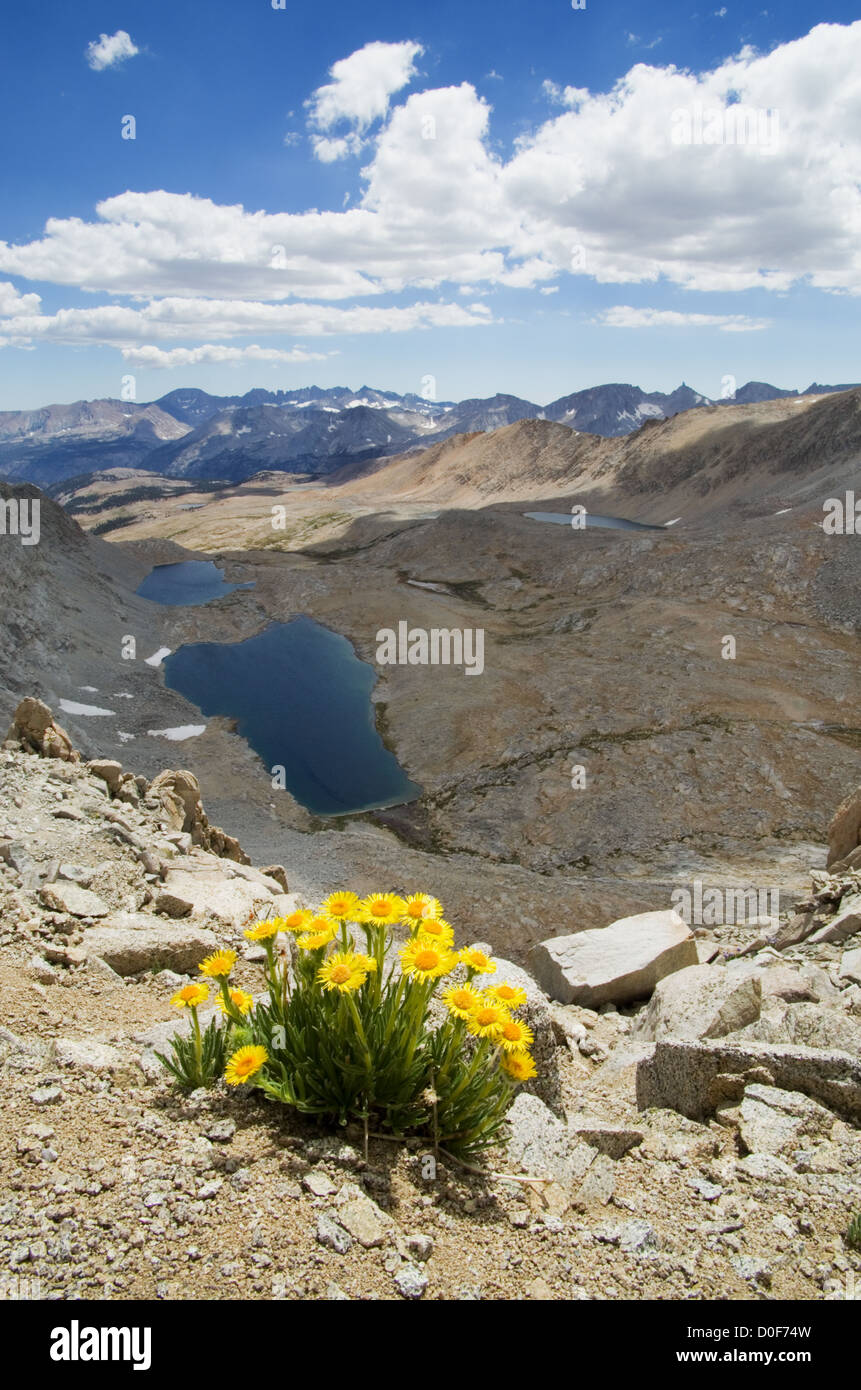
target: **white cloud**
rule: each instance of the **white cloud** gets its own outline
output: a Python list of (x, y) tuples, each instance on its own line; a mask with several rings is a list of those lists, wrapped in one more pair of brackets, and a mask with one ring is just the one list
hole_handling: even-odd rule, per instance
[(699, 327), (714, 328), (728, 332), (746, 332), (763, 330), (770, 322), (765, 319), (756, 319), (743, 315), (718, 315), (653, 309), (649, 308), (640, 309), (621, 305), (606, 309), (597, 316), (595, 321), (605, 326), (621, 328), (682, 327)]
[[(491, 310), (482, 304), (420, 303), (404, 307), (362, 307), (342, 308), (310, 303), (285, 305), (246, 301), (167, 298), (154, 301), (141, 308), (115, 305), (60, 310), (52, 315), (21, 315), (0, 323), (0, 329), (14, 345), (22, 346), (41, 341), (69, 344), (89, 343), (114, 346), (127, 351), (138, 346), (147, 353), (154, 351), (151, 340), (155, 337), (163, 341), (201, 337), (229, 338), (265, 334), (286, 334), (304, 337), (410, 331), (422, 328), (480, 326), (492, 321)], [(216, 350), (213, 344), (203, 344), (208, 351)]]
[[(763, 56), (749, 49), (702, 75), (638, 63), (606, 94), (564, 88), (565, 108), (522, 139), (506, 163), (491, 144), (490, 107), (469, 84), (416, 93), (394, 107), (365, 169), (361, 205), (334, 212), (267, 213), (162, 191), (125, 193), (98, 204), (95, 221), (51, 219), (42, 238), (21, 246), (0, 245), (0, 272), (118, 294), (232, 297), (271, 300), (302, 298), (337, 299), (464, 284), (530, 283), (524, 265), (569, 273), (573, 247), (583, 246), (586, 272), (601, 283), (672, 282), (687, 289), (728, 292), (756, 288), (784, 291), (800, 280), (827, 291), (861, 292), (861, 25), (824, 24)], [(760, 145), (673, 143), (677, 112), (737, 111), (739, 104), (753, 111), (779, 111), (779, 140), (767, 154)], [(726, 108), (728, 93), (737, 93), (739, 102)]]
[(563, 105), (567, 104), (563, 88), (551, 79), (545, 79), (542, 84), (542, 89), (546, 97), (553, 103), (559, 105)]
[(163, 350), (152, 344), (121, 349), (123, 358), (132, 365), (143, 368), (170, 368), (195, 366), (201, 363), (235, 363), (245, 361), (274, 362), (304, 362), (325, 360), (327, 354), (310, 352), (297, 348), (286, 350), (251, 345), (244, 347), (232, 347), (224, 345), (205, 344), (192, 348), (178, 348)]
[[(317, 158), (325, 163), (360, 152), (365, 134), (373, 123), (387, 116), (391, 96), (409, 83), (416, 72), (415, 58), (424, 52), (422, 46), (415, 42), (405, 41), (396, 43), (372, 42), (334, 64), (330, 70), (332, 82), (317, 89), (305, 104), (309, 111), (308, 124), (312, 132), (312, 147)], [(331, 137), (328, 133), (343, 123), (353, 128), (347, 133)]]
[[(485, 323), (490, 315), (445, 301), (464, 286), (477, 295), (497, 286), (535, 290), (573, 272), (572, 254), (578, 249), (577, 271), (603, 284), (655, 284), (662, 279), (685, 290), (730, 293), (756, 288), (783, 293), (799, 282), (824, 291), (861, 296), (861, 21), (846, 25), (825, 23), (763, 55), (749, 48), (702, 73), (637, 63), (606, 93), (545, 83), (545, 93), (560, 106), (503, 156), (491, 130), (492, 108), (469, 83), (413, 93), (391, 106), (391, 96), (407, 83), (420, 47), (415, 43), (370, 45), (332, 68), (333, 81), (313, 96), (309, 114), (322, 157), (338, 157), (372, 138), (359, 199), (338, 211), (267, 212), (164, 191), (126, 192), (97, 204), (94, 218), (52, 218), (41, 237), (21, 245), (0, 244), (0, 272), (134, 301), (40, 314), (38, 298), (7, 289), (8, 310), (0, 300), (0, 334), (13, 341), (109, 342), (128, 348), (277, 334), (294, 337), (399, 331), (441, 323)], [(769, 150), (757, 141), (697, 142), (704, 114), (718, 112), (723, 130), (740, 109), (780, 115)], [(413, 293), (417, 305), (334, 307), (332, 302)], [(761, 323), (741, 315), (705, 315), (724, 331), (752, 331)], [(693, 116), (691, 144), (675, 143), (679, 111)]]
[(36, 293), (22, 294), (9, 282), (0, 282), (0, 319), (40, 313), (41, 297)]
[(119, 30), (111, 36), (102, 33), (97, 41), (91, 41), (86, 50), (86, 56), (89, 66), (97, 72), (117, 65), (140, 52), (126, 31)]

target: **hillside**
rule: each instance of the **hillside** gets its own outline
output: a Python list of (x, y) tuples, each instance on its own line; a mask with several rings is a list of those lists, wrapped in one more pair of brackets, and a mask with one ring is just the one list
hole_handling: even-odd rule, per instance
[(667, 520), (679, 511), (690, 517), (730, 504), (758, 505), (776, 497), (819, 502), (833, 490), (854, 485), (861, 456), (861, 388), (841, 394), (688, 410), (664, 421), (651, 420), (621, 441), (574, 433), (548, 421), (525, 420), (489, 434), (459, 436), (423, 451), (377, 464), (372, 470), (351, 468), (334, 475), (329, 484), (343, 494), (369, 501), (387, 498), (465, 507), (557, 497), (598, 502), (644, 520)]

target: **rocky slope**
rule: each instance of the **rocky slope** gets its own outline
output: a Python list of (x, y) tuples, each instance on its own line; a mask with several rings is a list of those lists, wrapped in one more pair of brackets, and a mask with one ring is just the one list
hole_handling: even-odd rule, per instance
[[(515, 966), (500, 960), (498, 977), (525, 983), (542, 1076), (511, 1108), (508, 1140), (480, 1175), (441, 1159), (433, 1175), (418, 1147), (371, 1142), (365, 1159), (359, 1135), (329, 1133), (222, 1086), (183, 1098), (171, 1090), (154, 1055), (177, 1026), (168, 998), (215, 942), (242, 950), (238, 981), (253, 992), (261, 987), (260, 953), (241, 934), (245, 924), (294, 906), (292, 865), (252, 868), (238, 844), (210, 826), (189, 773), (165, 772), (150, 782), (105, 759), (84, 763), (45, 709), (31, 700), (20, 708), (0, 755), (0, 984), (5, 1002), (0, 1051), (4, 1104), (0, 1133), (0, 1264), (29, 1296), (56, 1298), (464, 1299), (837, 1299), (857, 1297), (861, 1256), (843, 1237), (858, 1200), (861, 1159), (861, 950), (861, 789), (847, 798), (832, 821), (828, 873), (815, 874), (813, 894), (777, 924), (689, 929), (667, 910), (586, 933), (561, 909), (555, 934), (534, 956), (560, 956), (592, 937), (592, 987), (600, 978), (604, 1004), (557, 1003)], [(618, 972), (612, 940), (628, 932), (650, 980), (635, 997)], [(488, 911), (482, 935), (495, 947), (496, 917)], [(669, 955), (657, 939), (669, 931), (677, 944)]]

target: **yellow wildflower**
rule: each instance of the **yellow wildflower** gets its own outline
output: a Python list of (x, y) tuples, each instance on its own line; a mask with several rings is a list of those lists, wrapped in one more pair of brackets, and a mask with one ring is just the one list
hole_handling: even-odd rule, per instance
[(247, 1045), (238, 1049), (228, 1060), (225, 1071), (225, 1081), (230, 1085), (239, 1085), (249, 1080), (268, 1060), (268, 1055), (264, 1047), (257, 1045)]
[(307, 930), (297, 938), (297, 943), (302, 949), (311, 950), (319, 949), (326, 946), (334, 939), (338, 932), (338, 923), (332, 918), (320, 916), (311, 919), (307, 925)]
[(503, 1070), (515, 1081), (524, 1082), (536, 1076), (537, 1072), (534, 1062), (530, 1054), (525, 1051), (504, 1053), (501, 1060)]
[(307, 909), (298, 909), (281, 920), (281, 925), (283, 930), (289, 932), (297, 933), (305, 930), (308, 922), (310, 921), (313, 915), (311, 911)]
[(454, 931), (450, 924), (441, 918), (429, 918), (421, 921), (418, 931), (420, 935), (432, 938), (439, 943), (451, 948), (454, 943)]
[(479, 996), (470, 985), (451, 987), (443, 993), (442, 999), (449, 1011), (456, 1017), (462, 1019), (468, 1019), (480, 1002)]
[(430, 936), (420, 935), (412, 940), (400, 951), (403, 973), (422, 983), (449, 974), (457, 965), (457, 958), (449, 949), (447, 943), (438, 941)]
[(201, 973), (217, 980), (226, 979), (230, 974), (236, 962), (237, 954), (234, 950), (222, 949), (213, 953), (202, 961), (199, 967)]
[(342, 993), (346, 993), (359, 989), (365, 982), (370, 969), (368, 957), (349, 951), (335, 952), (320, 968), (317, 973), (317, 980), (327, 990), (335, 989)]
[(532, 1030), (522, 1021), (509, 1017), (503, 1022), (498, 1041), (505, 1051), (516, 1052), (524, 1051), (533, 1041), (534, 1036)]
[(485, 993), (510, 1009), (515, 1009), (526, 1003), (527, 998), (526, 991), (521, 987), (514, 986), (506, 982), (487, 988)]
[[(244, 1015), (248, 1013), (253, 1006), (254, 1002), (252, 995), (244, 990), (236, 988), (228, 991), (232, 1003), (234, 1007), (240, 1014)], [(227, 1015), (227, 1008), (223, 998), (220, 994), (217, 1000), (217, 1004), (222, 1014)]]
[(189, 1007), (195, 1008), (209, 999), (209, 987), (202, 983), (192, 983), (183, 987), (171, 997), (171, 1004), (179, 1008)]
[(391, 893), (374, 893), (367, 896), (361, 903), (362, 915), (362, 920), (376, 926), (386, 926), (395, 924), (403, 918), (405, 911), (405, 903), (398, 895)]
[(272, 937), (284, 928), (283, 918), (272, 918), (255, 923), (252, 927), (245, 929), (244, 934), (246, 938), (252, 941), (260, 941)]
[(405, 901), (404, 921), (413, 927), (429, 919), (441, 918), (443, 910), (441, 904), (436, 898), (424, 893), (416, 893), (409, 896)]
[(464, 948), (458, 954), (458, 960), (472, 971), (479, 974), (494, 974), (497, 968), (496, 963), (481, 950), (476, 948)]
[(323, 913), (338, 920), (347, 920), (358, 921), (361, 913), (361, 901), (355, 893), (347, 891), (339, 891), (330, 894), (322, 906)]
[(503, 1026), (510, 1016), (503, 1006), (489, 1001), (480, 999), (476, 1007), (472, 1012), (467, 1022), (468, 1031), (474, 1035), (496, 1041), (501, 1037)]

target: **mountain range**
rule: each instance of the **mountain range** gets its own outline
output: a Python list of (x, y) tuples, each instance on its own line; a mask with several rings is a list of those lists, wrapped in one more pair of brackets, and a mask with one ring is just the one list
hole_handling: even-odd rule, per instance
[(196, 388), (179, 388), (148, 404), (108, 399), (0, 413), (0, 477), (45, 486), (111, 468), (126, 467), (174, 478), (239, 483), (261, 471), (280, 470), (313, 477), (331, 473), (347, 464), (360, 464), (437, 444), (459, 434), (491, 431), (529, 418), (557, 422), (573, 431), (612, 438), (629, 435), (648, 422), (666, 419), (686, 410), (829, 394), (850, 389), (848, 385), (811, 385), (804, 391), (786, 390), (761, 382), (749, 382), (728, 399), (712, 400), (683, 383), (671, 393), (649, 392), (628, 384), (610, 383), (574, 392), (544, 406), (507, 394), (451, 402), (363, 387), (356, 391), (343, 387), (269, 391), (258, 387), (240, 396), (215, 396)]

